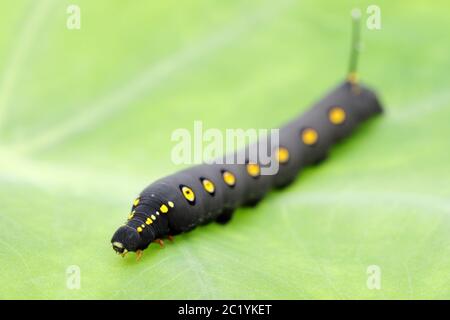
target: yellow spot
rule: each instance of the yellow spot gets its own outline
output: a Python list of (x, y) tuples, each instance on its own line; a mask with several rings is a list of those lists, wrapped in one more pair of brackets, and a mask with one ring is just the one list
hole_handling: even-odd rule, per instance
[(182, 186), (181, 190), (183, 194), (184, 197), (190, 202), (194, 202), (195, 200), (195, 195), (193, 191), (193, 190), (186, 186)]
[(168, 211), (168, 207), (167, 206), (163, 204), (162, 206), (161, 204), (160, 211), (163, 213), (167, 213)]
[(140, 198), (136, 198), (133, 204), (135, 206), (137, 206), (139, 203), (140, 202)]
[(143, 224), (140, 226), (143, 228), (145, 228), (145, 225)]
[(331, 108), (328, 114), (329, 120), (332, 124), (338, 125), (344, 123), (344, 122), (346, 119), (346, 114), (344, 110), (340, 107), (335, 107)]
[(202, 179), (202, 184), (205, 190), (206, 191), (210, 194), (213, 194), (215, 191), (215, 187), (212, 181), (211, 181), (207, 179)]
[(138, 233), (140, 233), (144, 230), (140, 227), (137, 228)]
[(168, 201), (168, 203), (169, 207), (174, 208), (174, 203), (172, 201)]
[(147, 218), (145, 223), (148, 225), (152, 224), (154, 222), (149, 218)]
[(156, 220), (156, 216), (155, 215), (151, 215), (151, 219)]
[(134, 209), (128, 216), (128, 220), (130, 220), (134, 217), (135, 211)]
[(228, 171), (224, 171), (222, 175), (223, 177), (224, 182), (229, 186), (233, 187), (234, 186), (236, 182), (236, 178), (235, 177), (232, 173)]
[(260, 166), (257, 164), (250, 163), (246, 166), (248, 174), (253, 177), (258, 177), (260, 174)]
[(278, 162), (284, 164), (282, 163), (287, 163), (289, 159), (289, 153), (288, 149), (284, 148), (285, 147), (279, 147), (276, 154), (277, 160)]
[(307, 145), (311, 145), (309, 146), (316, 144), (318, 139), (318, 135), (317, 131), (311, 128), (307, 128), (303, 130), (301, 135), (302, 137), (302, 141)]

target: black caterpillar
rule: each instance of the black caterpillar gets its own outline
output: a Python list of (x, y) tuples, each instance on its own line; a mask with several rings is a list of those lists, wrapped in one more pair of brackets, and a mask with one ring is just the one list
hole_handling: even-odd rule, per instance
[[(234, 210), (241, 206), (253, 206), (260, 201), (270, 189), (283, 187), (291, 183), (302, 168), (319, 162), (325, 159), (331, 146), (343, 138), (349, 136), (358, 125), (369, 118), (382, 112), (382, 107), (373, 91), (357, 83), (354, 71), (356, 67), (356, 54), (351, 60), (350, 75), (348, 79), (339, 85), (313, 106), (309, 111), (280, 128), (279, 147), (274, 151), (279, 165), (279, 172), (274, 175), (261, 175), (261, 168), (259, 163), (235, 164), (206, 164), (198, 165), (161, 179), (148, 186), (134, 202), (127, 223), (119, 228), (113, 236), (111, 242), (115, 251), (123, 256), (128, 252), (136, 252), (140, 256), (150, 243), (156, 241), (161, 243), (162, 239), (191, 230), (198, 226), (214, 221), (224, 223), (230, 220)], [(356, 36), (353, 41), (355, 47)]]

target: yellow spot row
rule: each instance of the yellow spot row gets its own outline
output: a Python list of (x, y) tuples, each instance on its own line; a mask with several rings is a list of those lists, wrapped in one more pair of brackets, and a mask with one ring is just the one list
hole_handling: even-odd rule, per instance
[[(329, 120), (332, 124), (339, 125), (345, 122), (346, 118), (346, 114), (343, 108), (339, 107), (334, 107), (329, 110), (328, 117)], [(317, 143), (319, 136), (317, 131), (312, 128), (304, 128), (301, 133), (301, 138), (304, 144), (311, 146)], [(276, 158), (279, 163), (283, 164), (288, 163), (290, 156), (288, 149), (283, 147), (279, 147), (276, 152)], [(192, 204), (195, 202), (196, 195), (191, 188), (187, 186), (180, 186), (181, 191), (185, 199)], [(236, 178), (233, 173), (225, 170), (222, 173), (223, 182), (230, 187), (234, 187), (236, 183)], [(259, 165), (254, 163), (249, 163), (246, 167), (248, 174), (254, 178), (259, 177), (261, 173), (261, 169)], [(213, 182), (205, 178), (201, 178), (202, 185), (205, 191), (212, 195), (215, 193), (215, 186)], [(166, 213), (168, 210), (167, 206), (162, 205), (160, 209), (162, 213)], [(169, 206), (173, 208), (173, 202), (168, 202)], [(139, 204), (139, 199), (136, 199), (135, 205)]]
[[(340, 125), (344, 123), (346, 119), (346, 114), (344, 109), (340, 107), (336, 106), (330, 109), (328, 113), (328, 118), (331, 123), (335, 125)], [(302, 130), (301, 135), (302, 140), (304, 144), (311, 146), (316, 144), (318, 140), (319, 136), (317, 131), (315, 129), (311, 128), (306, 128)]]
[[(138, 227), (135, 229), (140, 233), (141, 233), (147, 225), (151, 225), (156, 219), (157, 218), (156, 216), (160, 215), (159, 211), (156, 211), (156, 213), (151, 215), (150, 217), (146, 219), (145, 224), (142, 224)], [(175, 205), (172, 201), (168, 201), (168, 206), (164, 204), (163, 203), (160, 207), (160, 211), (163, 213), (167, 213), (169, 211), (169, 207), (173, 209)], [(131, 220), (134, 216), (136, 211), (134, 210), (128, 215), (128, 220)], [(133, 203), (134, 208), (135, 207), (139, 204), (141, 198), (137, 198)]]

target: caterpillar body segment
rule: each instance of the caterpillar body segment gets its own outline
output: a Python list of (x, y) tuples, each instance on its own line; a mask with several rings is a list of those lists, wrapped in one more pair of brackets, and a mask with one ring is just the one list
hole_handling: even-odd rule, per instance
[(270, 189), (284, 187), (293, 181), (302, 168), (318, 162), (327, 157), (330, 148), (338, 141), (350, 135), (357, 126), (369, 118), (382, 112), (382, 107), (373, 91), (352, 81), (344, 81), (306, 112), (280, 128), (279, 144), (273, 152), (277, 153), (275, 159), (279, 165), (278, 173), (272, 175), (261, 175), (261, 166), (249, 160), (244, 164), (204, 164), (195, 166), (158, 180), (147, 187), (134, 202), (127, 223), (116, 231), (111, 241), (116, 252), (123, 255), (130, 251), (141, 251), (154, 241), (191, 230), (198, 226), (215, 221), (222, 223), (228, 221), (236, 208), (243, 206), (250, 206), (259, 202)]

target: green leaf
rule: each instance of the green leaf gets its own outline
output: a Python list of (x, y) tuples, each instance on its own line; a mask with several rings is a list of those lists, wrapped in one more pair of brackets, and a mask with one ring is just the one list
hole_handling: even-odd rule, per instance
[[(380, 31), (363, 30), (364, 49), (360, 67), (361, 78), (378, 90), (387, 109), (385, 114), (360, 128), (355, 135), (337, 146), (324, 164), (304, 170), (293, 185), (281, 191), (273, 192), (256, 208), (238, 210), (229, 225), (210, 224), (178, 237), (163, 249), (152, 244), (138, 263), (130, 253), (124, 260), (114, 254), (109, 242), (113, 232), (126, 218), (131, 202), (142, 189), (157, 178), (181, 169), (170, 161), (171, 133), (178, 128), (192, 129), (194, 120), (202, 120), (207, 128), (271, 128), (302, 112), (345, 75), (350, 37), (350, 13), (355, 1), (208, 1), (204, 0), (139, 2), (78, 0), (81, 11), (81, 30), (66, 29), (68, 1), (33, 0), (2, 3), (0, 27), (0, 298), (107, 299), (286, 298), (290, 299), (329, 298), (450, 298), (450, 143), (449, 53), (447, 3), (427, 4), (411, 0), (407, 5), (379, 0), (383, 25)], [(378, 266), (381, 273), (381, 289), (372, 291), (368, 285), (370, 266)], [(70, 289), (70, 266), (80, 267), (81, 288)], [(365, 20), (368, 1), (357, 1)]]

